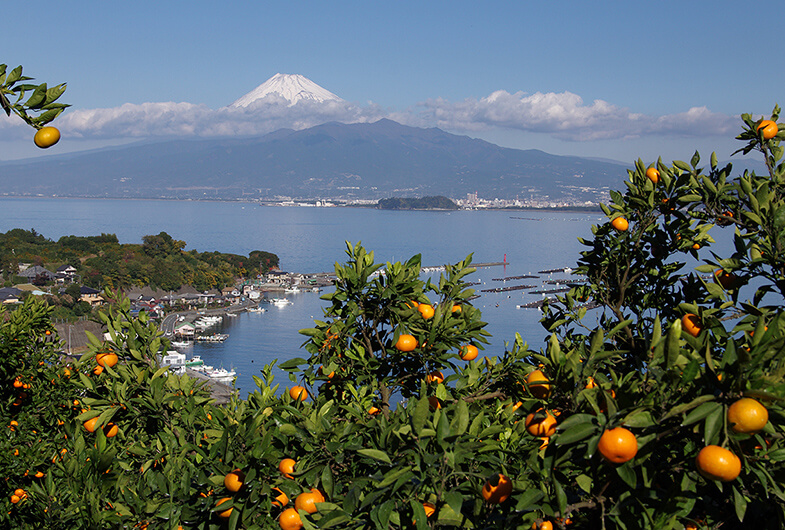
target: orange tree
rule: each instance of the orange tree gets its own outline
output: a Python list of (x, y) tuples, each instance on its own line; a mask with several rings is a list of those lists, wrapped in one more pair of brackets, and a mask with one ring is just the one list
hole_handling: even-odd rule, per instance
[[(274, 383), (272, 364), (256, 378), (258, 390), (225, 406), (213, 405), (207, 390), (189, 378), (169, 374), (156, 360), (169, 345), (146, 316), (131, 317), (127, 300), (118, 300), (101, 314), (108, 335), (91, 339), (90, 351), (70, 365), (59, 357), (45, 305), (29, 301), (14, 312), (2, 312), (0, 373), (2, 385), (0, 459), (6, 472), (0, 487), (0, 521), (4, 526), (39, 528), (432, 528), (730, 528), (757, 524), (764, 528), (783, 527), (783, 438), (782, 383), (785, 198), (777, 108), (769, 121), (743, 116), (742, 152), (761, 151), (767, 161), (767, 175), (746, 172), (735, 178), (712, 157), (705, 168), (696, 154), (690, 162), (635, 164), (623, 193), (612, 193), (606, 223), (594, 228), (576, 269), (586, 281), (544, 309), (543, 324), (551, 334), (542, 348), (532, 349), (520, 336), (491, 356), (461, 358), (468, 347), (484, 349), (488, 337), (465, 276), (471, 273), (471, 258), (447, 267), (437, 280), (420, 279), (420, 257), (382, 266), (360, 245), (347, 245), (348, 263), (336, 266), (336, 290), (328, 295), (324, 317), (304, 331), (306, 356), (280, 364), (300, 388), (290, 394)], [(718, 255), (710, 230), (734, 230), (731, 255)]]

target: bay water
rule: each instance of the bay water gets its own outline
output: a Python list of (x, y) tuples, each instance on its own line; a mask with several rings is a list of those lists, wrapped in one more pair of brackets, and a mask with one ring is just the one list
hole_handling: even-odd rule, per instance
[[(479, 283), (475, 288), (481, 296), (471, 303), (482, 310), (492, 342), (481, 355), (500, 355), (518, 331), (533, 348), (542, 348), (547, 334), (539, 323), (540, 313), (537, 309), (520, 309), (515, 306), (543, 297), (530, 289), (495, 293), (479, 292), (484, 289), (524, 284), (551, 289), (559, 286), (543, 282), (569, 280), (569, 273), (536, 273), (541, 270), (574, 267), (582, 247), (577, 237), (591, 237), (591, 225), (605, 222), (602, 213), (480, 210), (474, 211), (390, 211), (362, 208), (276, 207), (237, 202), (30, 198), (1, 198), (0, 232), (16, 228), (32, 229), (54, 241), (65, 235), (87, 236), (113, 232), (122, 243), (141, 243), (143, 236), (163, 231), (187, 244), (186, 250), (216, 251), (246, 255), (253, 250), (271, 251), (279, 256), (281, 270), (306, 273), (334, 271), (335, 263), (346, 262), (345, 241), (360, 242), (369, 250), (373, 250), (377, 261), (403, 261), (420, 252), (424, 267), (456, 263), (472, 253), (474, 263), (507, 262), (506, 266), (480, 267), (466, 280)], [(267, 304), (265, 313), (246, 313), (224, 320), (221, 332), (230, 334), (224, 343), (195, 345), (185, 353), (201, 355), (206, 364), (235, 369), (238, 373), (236, 385), (242, 396), (256, 389), (252, 378), (267, 363), (308, 355), (301, 347), (306, 338), (297, 330), (313, 326), (313, 320), (321, 318), (325, 303), (317, 292), (286, 293), (292, 304), (280, 307)], [(277, 370), (275, 381), (287, 386), (287, 375)], [(537, 275), (538, 279), (506, 279), (527, 274)]]

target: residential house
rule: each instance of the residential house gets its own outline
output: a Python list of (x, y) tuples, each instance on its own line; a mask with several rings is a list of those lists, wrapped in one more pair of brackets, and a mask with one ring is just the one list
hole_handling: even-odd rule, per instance
[(100, 294), (100, 291), (90, 287), (85, 286), (81, 286), (80, 291), (80, 301), (88, 302), (92, 306), (103, 304), (104, 300)]
[(55, 279), (58, 284), (74, 283), (78, 283), (81, 278), (77, 273), (77, 269), (71, 265), (63, 265), (59, 267), (55, 273)]
[(0, 288), (0, 303), (6, 304), (10, 304), (19, 303), (21, 300), (21, 296), (23, 291), (19, 289), (11, 287)]

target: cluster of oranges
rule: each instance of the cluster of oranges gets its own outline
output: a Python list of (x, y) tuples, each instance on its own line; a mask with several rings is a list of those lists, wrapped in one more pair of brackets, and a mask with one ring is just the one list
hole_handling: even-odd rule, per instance
[[(239, 469), (234, 469), (225, 475), (224, 480), (224, 485), (227, 491), (234, 493), (239, 492), (243, 487), (245, 483), (245, 475), (243, 471)], [(229, 507), (229, 508), (222, 510), (216, 512), (218, 516), (223, 519), (228, 519), (231, 515), (233, 511), (233, 507)], [(216, 502), (216, 507), (230, 501), (231, 497), (223, 497)]]
[[(30, 390), (33, 384), (29, 382), (25, 382), (23, 376), (19, 375), (14, 379), (13, 386), (17, 392), (14, 402), (13, 401), (12, 406), (17, 407), (21, 406), (24, 401), (28, 396), (27, 390)], [(30, 380), (32, 380), (32, 376), (30, 376)]]
[[(735, 480), (741, 472), (741, 462), (738, 456), (728, 449), (715, 445), (708, 445), (699, 452), (695, 460), (696, 466), (701, 475), (710, 480), (726, 482)], [(735, 433), (754, 434), (762, 430), (768, 422), (768, 410), (759, 402), (753, 398), (742, 397), (729, 406), (727, 413), (728, 424)]]
[[(304, 511), (309, 514), (315, 514), (318, 510), (318, 504), (326, 501), (321, 491), (316, 488), (311, 488), (310, 491), (300, 493), (295, 499), (294, 507), (285, 508), (280, 514), (278, 519), (279, 525), (282, 530), (298, 530), (303, 527), (303, 523), (299, 513), (300, 510)], [(279, 470), (285, 478), (292, 479), (296, 461), (290, 458), (285, 458), (279, 462)], [(273, 488), (274, 493), (278, 493), (271, 504), (283, 508), (289, 503), (289, 499), (283, 491), (278, 488)]]

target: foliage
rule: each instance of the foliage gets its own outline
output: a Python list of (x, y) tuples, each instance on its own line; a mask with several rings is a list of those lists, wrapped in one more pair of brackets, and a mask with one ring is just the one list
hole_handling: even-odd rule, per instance
[[(347, 244), (348, 263), (336, 266), (337, 285), (320, 320), (303, 332), (307, 357), (281, 363), (293, 382), (307, 387), (309, 398), (297, 401), (273, 383), (273, 365), (263, 368), (257, 391), (224, 407), (213, 406), (206, 388), (157, 367), (156, 355), (168, 345), (146, 316), (131, 318), (128, 301), (106, 291), (117, 302), (101, 315), (109, 336), (91, 339), (91, 351), (66, 369), (51, 338), (47, 307), (31, 300), (5, 318), (0, 329), (2, 392), (0, 415), (8, 421), (0, 437), (0, 460), (8, 479), (0, 485), (3, 526), (39, 528), (274, 528), (284, 507), (272, 503), (281, 491), (291, 499), (316, 487), (325, 497), (315, 513), (298, 512), (304, 528), (528, 528), (546, 521), (556, 528), (779, 528), (785, 526), (783, 375), (785, 262), (785, 163), (781, 162), (783, 133), (765, 140), (750, 117), (744, 115), (743, 152), (761, 151), (771, 173), (731, 178), (731, 166), (719, 168), (714, 155), (704, 169), (697, 154), (688, 162), (647, 166), (640, 160), (629, 173), (625, 193), (613, 193), (606, 224), (595, 227), (577, 266), (585, 282), (544, 308), (543, 325), (552, 333), (542, 349), (532, 349), (518, 335), (502, 354), (465, 361), (459, 355), (467, 343), (483, 348), (488, 337), (465, 277), (471, 273), (471, 257), (448, 267), (438, 279), (421, 280), (419, 255), (403, 263), (378, 264), (362, 245)], [(726, 410), (742, 396), (755, 399), (768, 410), (768, 422), (758, 432), (736, 432)], [(626, 435), (615, 464), (602, 459), (601, 434), (620, 425), (636, 437), (637, 452)], [(733, 227), (733, 253), (723, 257), (713, 251), (712, 225)], [(710, 462), (711, 454), (726, 454), (719, 446), (739, 457), (739, 475)], [(245, 477), (237, 492), (224, 486), (224, 476), (237, 468)], [(116, 366), (99, 367), (97, 359), (108, 351), (119, 356)], [(176, 241), (165, 238), (163, 254), (183, 254)], [(623, 232), (612, 227), (611, 220), (621, 215), (630, 221)], [(292, 473), (278, 471), (284, 458), (297, 460)], [(512, 494), (492, 494), (511, 480)], [(13, 504), (11, 494), (19, 487), (27, 492)], [(397, 347), (401, 335), (413, 336), (407, 347)], [(555, 434), (537, 424), (556, 421)], [(702, 453), (700, 473), (695, 458), (706, 446), (718, 446)], [(691, 272), (686, 267), (690, 259), (704, 262)], [(98, 417), (94, 433), (82, 424)], [(657, 169), (656, 183), (646, 172)]]
[(53, 268), (62, 264), (69, 264), (75, 267), (84, 284), (96, 288), (108, 286), (114, 289), (148, 285), (165, 290), (177, 290), (183, 285), (191, 285), (200, 290), (225, 287), (233, 284), (237, 277), (253, 277), (279, 265), (278, 257), (274, 254), (257, 250), (250, 253), (248, 257), (228, 253), (185, 251), (186, 242), (173, 239), (167, 232), (144, 236), (142, 245), (130, 244), (120, 244), (115, 234), (102, 234), (98, 236), (63, 236), (55, 243), (33, 230), (13, 229), (4, 234), (0, 233), (0, 264), (7, 275), (18, 269), (19, 263), (28, 262), (41, 265), (48, 264)]
[[(49, 88), (46, 83), (38, 84), (26, 83), (34, 78), (22, 75), (22, 66), (18, 66), (9, 72), (6, 64), (0, 64), (0, 107), (9, 117), (12, 111), (34, 128), (39, 129), (59, 116), (69, 105), (56, 102), (67, 88), (65, 83)], [(25, 101), (26, 94), (29, 95)]]

